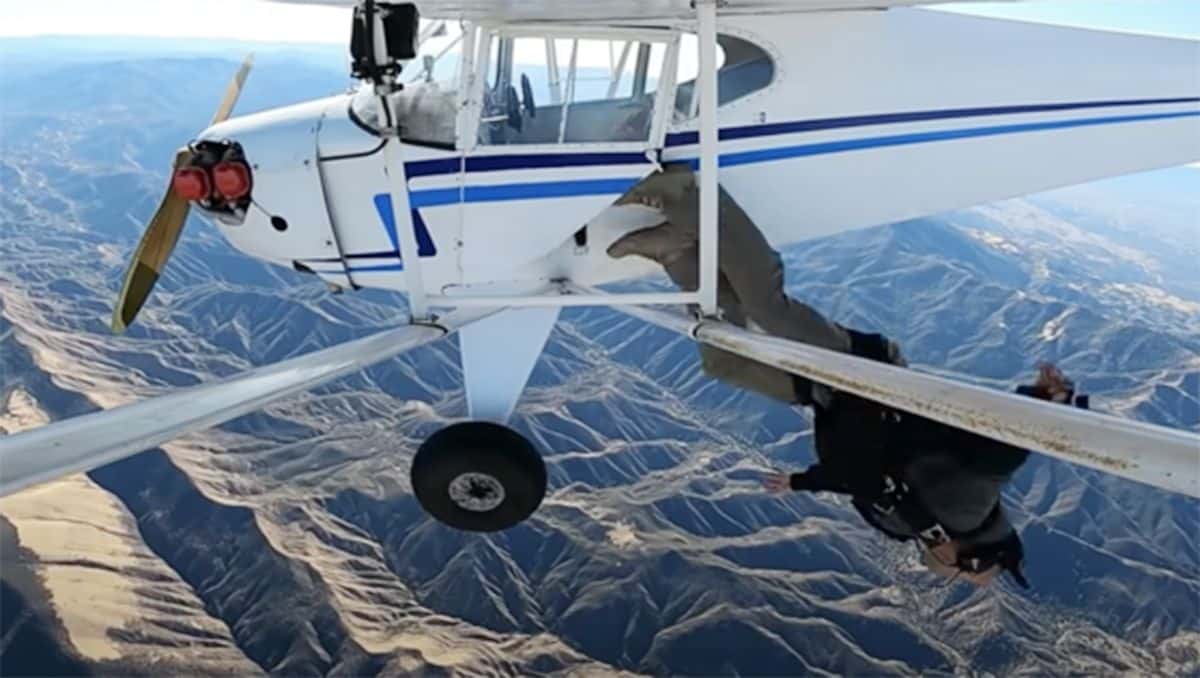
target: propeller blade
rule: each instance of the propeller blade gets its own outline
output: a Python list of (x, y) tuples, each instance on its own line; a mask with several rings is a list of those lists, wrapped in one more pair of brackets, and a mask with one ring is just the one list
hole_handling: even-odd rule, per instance
[[(132, 322), (144, 304), (159, 277), (166, 262), (176, 245), (190, 209), (190, 204), (169, 186), (155, 213), (151, 219), (135, 251), (125, 276), (123, 284), (112, 318), (112, 329), (115, 333), (122, 334)], [(185, 148), (178, 151), (172, 166), (172, 172), (190, 161), (193, 152)]]
[[(123, 333), (133, 321), (147, 300), (167, 261), (176, 246), (190, 210), (190, 203), (176, 193), (170, 184), (135, 251), (126, 274), (113, 314), (111, 326), (114, 333)], [(253, 62), (253, 54), (247, 56), (228, 86), (213, 118), (211, 124), (217, 124), (229, 118), (240, 95)], [(172, 178), (175, 171), (191, 162), (194, 152), (184, 147), (177, 152), (172, 167)]]
[(227, 87), (225, 94), (210, 124), (211, 126), (224, 121), (229, 118), (240, 95), (246, 79), (253, 65), (254, 57), (252, 52), (246, 57), (232, 80)]

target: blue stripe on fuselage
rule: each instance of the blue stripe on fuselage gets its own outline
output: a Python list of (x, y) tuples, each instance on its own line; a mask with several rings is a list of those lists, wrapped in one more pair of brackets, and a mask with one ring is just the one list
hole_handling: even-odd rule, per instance
[[(1004, 115), (1026, 114), (1099, 108), (1178, 104), (1200, 102), (1200, 97), (1179, 97), (1173, 98), (1058, 103), (931, 110), (817, 119), (725, 128), (719, 129), (719, 140), (726, 141), (805, 132), (890, 124)], [(665, 143), (666, 148), (699, 144), (698, 131), (687, 131), (667, 135)]]
[[(402, 263), (397, 263), (393, 264), (371, 265), (350, 265), (346, 267), (351, 273), (374, 272), (394, 272), (403, 271), (404, 267)], [(343, 270), (331, 271), (326, 271), (317, 269), (313, 269), (314, 272), (320, 274), (341, 274)]]
[[(1200, 97), (1160, 98), (1070, 102), (927, 110), (814, 119), (725, 128), (719, 129), (719, 139), (729, 141), (806, 132), (892, 124), (1006, 115), (1030, 114), (1076, 110), (1180, 104), (1200, 102)], [(510, 170), (645, 164), (649, 162), (643, 154), (626, 152), (582, 153), (514, 154), (474, 156), (464, 159), (456, 157), (411, 161), (405, 165), (408, 178), (457, 174), (461, 171), (472, 173)], [(693, 131), (668, 134), (665, 139), (665, 148), (698, 144), (698, 133)]]
[[(373, 201), (394, 250), (397, 259), (402, 259), (395, 220), (391, 195), (387, 193), (382, 193), (374, 196)], [(413, 225), (414, 234), (418, 247), (418, 257), (431, 257), (436, 256), (437, 250), (423, 220), (417, 210), (417, 205), (411, 205), (411, 221)]]
[[(800, 157), (897, 146), (1080, 127), (1171, 119), (1200, 116), (1200, 111), (1180, 112), (1091, 118), (1025, 123), (875, 136), (863, 138), (819, 142), (720, 154), (720, 166), (728, 167)], [(611, 178), (563, 181), (536, 182), (419, 190), (409, 193), (413, 209), (460, 203), (492, 202), (624, 193), (636, 183), (635, 179)], [(692, 157), (664, 161), (668, 163), (690, 162), (694, 167), (697, 161)], [(556, 154), (545, 158), (557, 162), (569, 156)]]
[(623, 194), (637, 182), (638, 178), (608, 178), (550, 182), (537, 182), (476, 186), (468, 186), (463, 189), (455, 188), (410, 191), (410, 202), (414, 209), (452, 204), (463, 202), (469, 203), (543, 199), (594, 195)]
[(467, 157), (465, 161), (458, 157), (413, 161), (405, 163), (406, 175), (408, 179), (459, 173), (460, 168), (469, 173), (476, 173), (520, 169), (547, 169), (571, 167), (585, 167), (647, 164), (651, 162), (644, 153), (568, 153), (487, 155)]
[[(800, 157), (926, 143), (1071, 128), (1196, 117), (1200, 117), (1198, 110), (1167, 113), (1102, 117), (1026, 123), (910, 133), (811, 143), (721, 154), (720, 166), (728, 167)], [(625, 193), (638, 179), (624, 178), (522, 183), (421, 190), (409, 193), (412, 209), (470, 202), (493, 202)], [(571, 155), (558, 153), (542, 156), (505, 156), (505, 169), (564, 167)], [(1055, 104), (1045, 110), (1109, 106), (1200, 102), (1200, 97), (1190, 98), (1072, 104)], [(794, 123), (722, 130), (722, 139), (747, 138), (764, 135), (746, 133), (736, 136), (738, 129), (772, 128), (770, 134), (782, 134), (809, 130), (786, 127)], [(963, 109), (942, 117), (963, 117), (968, 110), (974, 115), (1039, 112), (1029, 107), (1008, 107), (1004, 109)], [(356, 272), (402, 270), (401, 264), (351, 267)], [(585, 156), (618, 155), (623, 154), (579, 154), (586, 159), (576, 167), (589, 164)], [(345, 255), (347, 259), (377, 255), (377, 253)], [(429, 176), (435, 166), (427, 165), (420, 176)], [(672, 162), (687, 162), (695, 166), (696, 159), (684, 158)], [(453, 171), (458, 172), (459, 158), (452, 158)], [(387, 233), (395, 245), (394, 226)], [(861, 122), (856, 124), (882, 124), (876, 115), (875, 122)], [(537, 165), (522, 165), (538, 157)], [(439, 163), (444, 161), (416, 161), (416, 163)], [(422, 246), (420, 254), (426, 257), (426, 250)], [(607, 161), (599, 164), (618, 164)]]
[[(891, 135), (805, 144), (720, 154), (720, 167), (730, 167), (800, 157), (915, 144), (1080, 127), (1171, 119), (1200, 116), (1200, 111), (1080, 119), (1061, 121), (1028, 123)], [(668, 164), (687, 162), (694, 167), (698, 167), (698, 160), (691, 158), (664, 161)]]

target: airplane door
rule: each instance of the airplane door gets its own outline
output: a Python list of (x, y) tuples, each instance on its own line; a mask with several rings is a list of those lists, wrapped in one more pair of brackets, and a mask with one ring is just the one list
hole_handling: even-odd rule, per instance
[(460, 129), (463, 164), (461, 268), (465, 284), (514, 280), (520, 268), (560, 246), (643, 177), (656, 169), (664, 143), (668, 115), (673, 109), (679, 37), (674, 31), (510, 26), (480, 30), (469, 97)]

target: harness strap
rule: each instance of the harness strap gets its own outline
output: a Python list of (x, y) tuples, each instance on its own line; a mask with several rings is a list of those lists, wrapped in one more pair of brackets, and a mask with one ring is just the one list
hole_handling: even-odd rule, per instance
[(896, 514), (902, 519), (917, 533), (919, 538), (928, 545), (937, 545), (948, 542), (951, 538), (949, 531), (937, 521), (929, 511), (925, 509), (907, 484), (889, 474), (885, 473), (882, 479), (882, 489), (879, 495), (871, 501), (869, 506), (883, 516)]

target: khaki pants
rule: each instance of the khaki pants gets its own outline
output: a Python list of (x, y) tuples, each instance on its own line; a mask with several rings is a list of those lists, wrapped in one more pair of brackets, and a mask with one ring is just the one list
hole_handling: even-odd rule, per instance
[[(828, 320), (813, 308), (789, 297), (784, 290), (784, 267), (779, 253), (773, 249), (746, 213), (728, 193), (721, 189), (719, 200), (719, 249), (720, 283), (718, 301), (727, 321), (745, 327), (754, 327), (772, 335), (841, 352), (850, 352), (852, 342), (846, 329)], [(664, 265), (668, 274), (683, 290), (698, 289), (698, 249), (694, 241), (699, 221), (698, 192), (694, 175), (687, 166), (669, 166), (664, 172), (651, 177), (634, 189), (635, 193), (659, 198), (669, 223), (680, 235), (685, 253)], [(710, 377), (787, 402), (809, 402), (810, 393), (797, 393), (797, 379), (790, 373), (702, 344), (700, 348), (703, 369)]]

